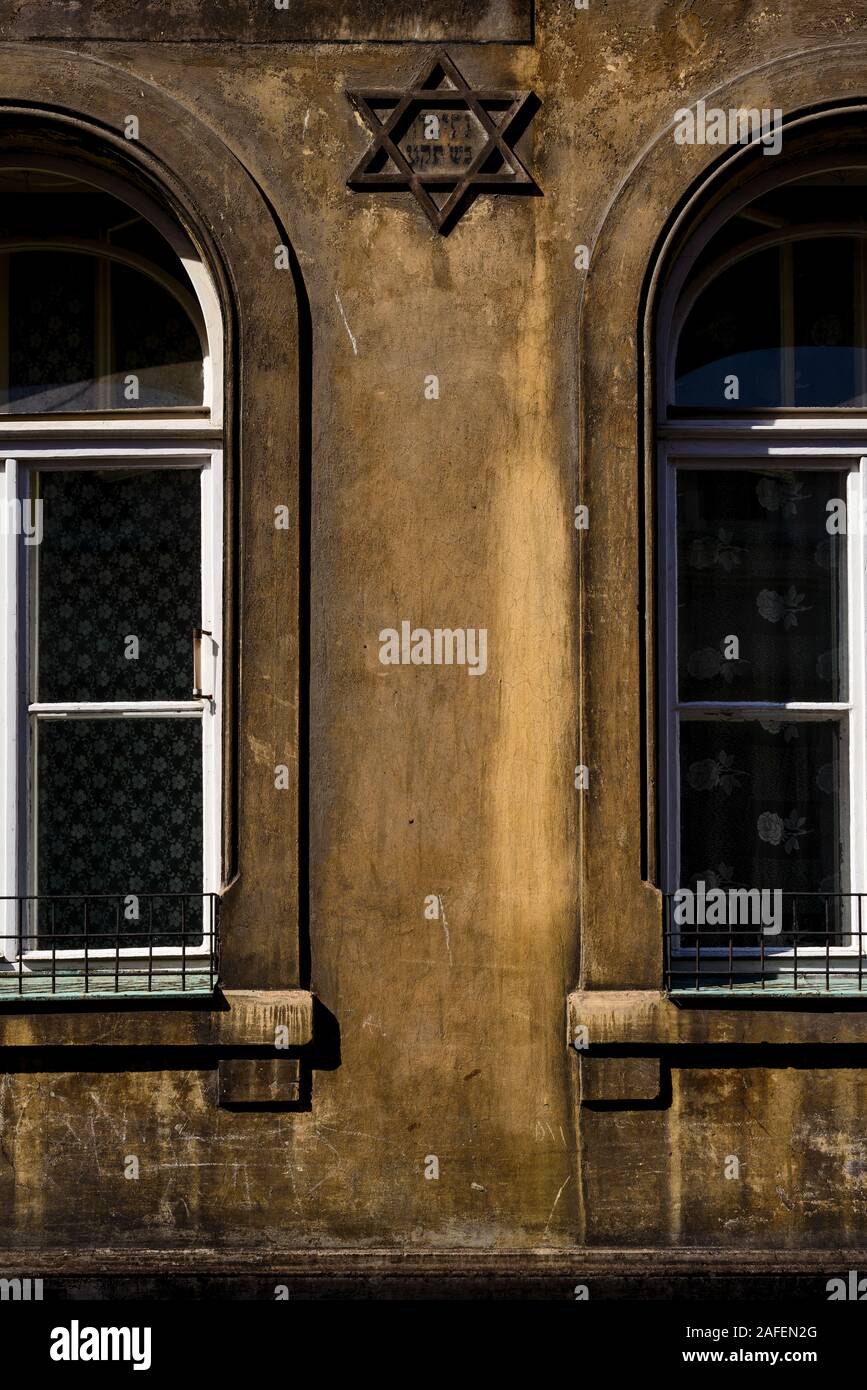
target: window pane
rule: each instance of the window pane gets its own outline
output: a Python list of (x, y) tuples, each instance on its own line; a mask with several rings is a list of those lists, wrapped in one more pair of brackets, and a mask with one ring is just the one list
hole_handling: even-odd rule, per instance
[[(115, 946), (120, 931), (123, 945), (147, 945), (152, 924), (159, 945), (181, 945), (182, 902), (165, 895), (202, 893), (202, 727), (198, 718), (132, 719), (34, 720), (36, 783), (37, 894), (41, 895), (118, 895), (114, 902), (87, 904), (88, 941), (91, 946)], [(84, 903), (80, 900), (39, 906), (39, 946), (51, 946), (52, 924), (58, 950), (75, 948), (84, 934)], [(183, 919), (188, 930), (201, 932), (201, 902), (185, 900)], [(124, 897), (144, 895), (137, 906), (139, 918), (124, 916)], [(197, 943), (194, 935), (187, 937), (187, 946)], [(151, 904), (147, 894), (161, 895)]]
[(201, 625), (200, 472), (194, 469), (45, 472), (39, 476), (43, 532), (42, 544), (33, 548), (38, 563), (38, 688), (33, 698), (42, 702), (189, 699), (192, 694), (192, 628)]
[[(864, 198), (867, 176), (863, 167), (829, 167), (765, 189), (714, 229), (694, 257), (683, 293), (691, 304), (676, 347), (674, 404), (725, 413), (751, 407), (852, 408), (867, 405), (867, 247), (864, 236)], [(738, 376), (739, 395), (723, 393), (722, 381), (728, 373)], [(716, 277), (693, 299), (693, 293), (709, 274)]]
[(196, 407), (203, 399), (202, 350), (197, 332), (181, 302), (149, 274), (90, 254), (35, 249), (13, 253), (4, 259), (9, 278), (8, 383), (0, 382), (0, 409), (25, 413), (165, 407)]
[[(717, 407), (722, 411), (774, 405), (780, 401), (781, 383), (779, 253), (777, 248), (748, 256), (718, 276), (699, 296), (684, 326), (677, 349), (675, 403), (680, 406)], [(731, 397), (726, 377), (737, 376), (738, 398)]]
[(842, 238), (824, 238), (796, 243), (792, 249), (793, 270), (795, 405), (805, 407), (853, 405), (859, 403), (858, 376), (863, 367), (863, 348), (853, 346), (856, 340), (854, 267), (856, 246), (854, 240)]
[(845, 595), (846, 535), (832, 534), (846, 498), (846, 474), (838, 471), (785, 472), (685, 469), (677, 472), (679, 693), (682, 700), (765, 701), (831, 701), (847, 699)]
[[(682, 720), (680, 728), (680, 887), (781, 889), (786, 894), (847, 892), (845, 810), (848, 783), (845, 750), (838, 721)], [(811, 903), (799, 900), (799, 945), (809, 945), (806, 934), (812, 925), (815, 934), (823, 925), (811, 919)], [(767, 938), (773, 946), (786, 945), (786, 937)], [(823, 900), (812, 906), (812, 915), (825, 911)], [(785, 904), (784, 922), (789, 925), (791, 904)]]
[[(179, 303), (167, 290), (150, 278), (123, 266), (113, 265), (111, 271), (111, 296), (114, 375), (111, 382), (110, 406), (120, 409), (134, 404), (141, 408), (196, 406), (203, 401), (201, 346), (195, 328)], [(130, 399), (129, 394), (134, 388), (139, 394)]]
[(57, 251), (38, 254), (13, 254), (7, 258), (9, 281), (8, 390), (0, 392), (0, 407), (12, 411), (42, 412), (92, 410), (97, 408), (95, 315), (96, 261), (91, 257)]
[[(853, 237), (808, 238), (747, 255), (723, 271), (698, 296), (683, 327), (677, 349), (675, 405), (734, 410), (770, 406), (828, 407), (863, 405), (867, 363), (864, 345), (865, 326), (859, 317), (856, 267), (860, 262), (861, 246)], [(786, 372), (783, 349), (790, 348), (791, 370)], [(737, 377), (736, 393), (730, 384), (725, 378)], [(747, 235), (757, 230), (746, 222)], [(716, 251), (735, 249), (716, 245)]]

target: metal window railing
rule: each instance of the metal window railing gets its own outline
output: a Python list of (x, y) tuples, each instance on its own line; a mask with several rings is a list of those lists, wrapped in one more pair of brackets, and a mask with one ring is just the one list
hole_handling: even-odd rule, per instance
[[(663, 894), (664, 969), (666, 990), (675, 995), (746, 994), (867, 995), (867, 894), (733, 889), (706, 890), (704, 896), (684, 890)], [(710, 897), (712, 891), (724, 897)]]
[(0, 896), (0, 998), (139, 996), (157, 994), (212, 994), (219, 979), (220, 901), (218, 894), (188, 893), (92, 894)]

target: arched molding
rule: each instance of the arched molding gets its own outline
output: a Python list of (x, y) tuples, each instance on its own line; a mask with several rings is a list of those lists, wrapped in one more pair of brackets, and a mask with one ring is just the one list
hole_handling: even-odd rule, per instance
[[(214, 294), (221, 321), (211, 406), (224, 405), (225, 510), (224, 775), (222, 978), (228, 989), (295, 988), (303, 971), (299, 898), (299, 797), (302, 519), (304, 453), (299, 325), (305, 313), (304, 294), (292, 248), (289, 271), (275, 268), (275, 247), (290, 244), (270, 199), (231, 149), (207, 123), (156, 85), (92, 55), (43, 46), (0, 45), (0, 166), (16, 160), (41, 168), (62, 166), (104, 186), (116, 186), (125, 202), (160, 209), (163, 230), (187, 242), (185, 266), (201, 304)], [(139, 117), (140, 139), (126, 140), (123, 122), (131, 112)], [(288, 767), (288, 789), (275, 792), (275, 766)], [(274, 528), (276, 506), (288, 507), (289, 530)], [(205, 314), (213, 338), (213, 304)]]

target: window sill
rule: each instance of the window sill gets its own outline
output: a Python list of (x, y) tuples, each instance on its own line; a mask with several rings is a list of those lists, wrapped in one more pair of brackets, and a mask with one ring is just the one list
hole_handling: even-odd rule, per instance
[[(589, 1048), (716, 1045), (850, 1044), (867, 1042), (867, 995), (808, 994), (803, 990), (781, 993), (738, 996), (726, 990), (707, 998), (705, 988), (685, 996), (670, 996), (659, 990), (577, 990), (568, 995), (569, 1039), (573, 1046), (577, 1028), (587, 1028)], [(795, 1037), (788, 1014), (794, 1011), (803, 1013)]]
[[(676, 1048), (758, 1046), (798, 1047), (863, 1045), (867, 1040), (867, 995), (806, 994), (801, 990), (785, 994), (734, 995), (728, 990), (711, 994), (703, 988), (697, 993), (675, 997), (656, 990), (576, 990), (567, 996), (568, 1041), (580, 1058), (582, 1102), (611, 1105), (662, 1104), (663, 1096), (662, 1053)], [(792, 1023), (792, 1013), (798, 1014), (796, 1028)]]
[(304, 990), (219, 990), (205, 994), (142, 994), (125, 998), (113, 993), (106, 995), (48, 996), (20, 999), (14, 995), (0, 999), (0, 1048), (41, 1048), (62, 1046), (129, 1047), (183, 1047), (233, 1049), (276, 1049), (278, 1059), (287, 1049), (307, 1046), (313, 1039), (313, 994)]

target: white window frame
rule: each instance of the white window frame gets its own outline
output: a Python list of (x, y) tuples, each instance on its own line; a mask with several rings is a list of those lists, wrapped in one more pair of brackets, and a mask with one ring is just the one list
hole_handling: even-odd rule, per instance
[[(223, 526), (223, 325), (219, 299), (208, 269), (182, 229), (147, 195), (114, 175), (72, 160), (4, 155), (0, 165), (69, 175), (112, 193), (155, 227), (178, 254), (197, 308), (195, 318), (203, 347), (203, 402), (200, 407), (159, 412), (117, 411), (0, 417), (0, 520), (10, 516), (9, 502), (21, 502), (31, 470), (101, 468), (196, 468), (201, 476), (202, 629), (211, 635), (202, 641), (203, 687), (209, 697), (194, 698), (192, 637), (190, 633), (190, 699), (180, 701), (78, 702), (54, 705), (24, 704), (31, 660), (28, 605), (28, 549), (10, 524), (0, 524), (0, 972), (51, 972), (60, 961), (67, 971), (78, 961), (123, 961), (124, 968), (146, 965), (154, 973), (176, 970), (179, 962), (214, 958), (215, 944), (206, 933), (216, 920), (206, 906), (222, 888)], [(20, 962), (15, 945), (17, 898), (31, 893), (28, 858), (30, 826), (29, 721), (79, 717), (130, 718), (149, 716), (192, 718), (202, 722), (203, 852), (203, 940), (201, 946), (26, 950)]]
[[(21, 699), (30, 684), (35, 656), (30, 654), (33, 563), (29, 563), (38, 547), (27, 547), (9, 524), (0, 528), (0, 567), (4, 580), (2, 654), (5, 676), (0, 694), (0, 762), (3, 789), (2, 856), (0, 863), (0, 899), (32, 895), (36, 892), (32, 846), (36, 839), (33, 818), (31, 731), (35, 720), (153, 717), (194, 719), (202, 724), (203, 855), (202, 895), (219, 894), (221, 879), (222, 550), (222, 449), (161, 444), (47, 447), (19, 442), (15, 457), (5, 457), (0, 492), (9, 517), (9, 503), (26, 501), (31, 471), (101, 469), (195, 469), (200, 475), (202, 629), (211, 635), (203, 640), (202, 660), (204, 697), (193, 698), (193, 653), (190, 633), (190, 696), (189, 700), (43, 703)], [(154, 971), (172, 969), (177, 959), (212, 955), (212, 942), (204, 935), (201, 946), (137, 948), (88, 948), (89, 961), (112, 960), (119, 955), (125, 964), (152, 963)], [(55, 963), (85, 959), (83, 949), (25, 949), (21, 958), (29, 969), (53, 969)], [(6, 902), (0, 956), (13, 963), (19, 959), (15, 941), (14, 902)], [(205, 933), (212, 918), (206, 905), (203, 920)]]
[[(660, 765), (663, 890), (670, 894), (686, 886), (680, 882), (680, 809), (679, 722), (683, 714), (723, 715), (730, 712), (748, 718), (782, 717), (796, 720), (834, 718), (841, 722), (848, 765), (848, 805), (840, 808), (848, 823), (848, 895), (861, 895), (867, 890), (865, 827), (867, 816), (867, 728), (865, 724), (865, 691), (867, 687), (867, 547), (863, 533), (867, 500), (867, 422), (835, 419), (773, 419), (767, 425), (728, 420), (670, 423), (662, 428), (658, 462), (658, 513), (664, 565), (659, 575), (660, 669)], [(680, 701), (678, 695), (676, 476), (678, 470), (819, 470), (848, 471), (846, 544), (848, 699), (840, 702)], [(814, 969), (817, 974), (863, 973), (867, 964), (867, 902), (859, 900), (851, 925), (860, 928), (860, 953), (858, 934), (846, 946), (776, 947), (768, 936), (761, 947), (698, 947), (700, 960), (726, 959), (725, 974), (754, 973), (756, 959), (761, 955), (764, 976), (791, 974), (786, 965), (797, 957), (799, 982)], [(681, 947), (676, 931), (670, 939), (672, 979), (679, 968), (686, 974), (695, 973), (696, 947)]]

